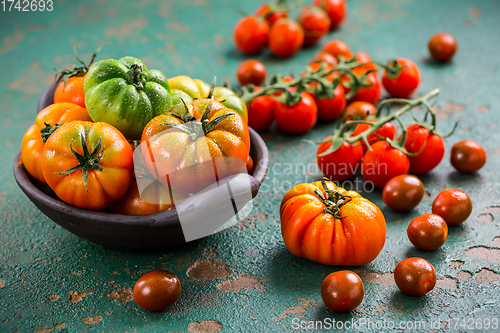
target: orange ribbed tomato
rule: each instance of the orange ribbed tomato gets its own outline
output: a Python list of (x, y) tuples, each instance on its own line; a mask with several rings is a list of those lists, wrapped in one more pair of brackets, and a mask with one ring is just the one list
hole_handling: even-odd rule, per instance
[(282, 199), (280, 212), (281, 220), (281, 231), (287, 249), (294, 255), (328, 265), (343, 266), (357, 266), (366, 264), (374, 260), (381, 251), (385, 243), (386, 233), (386, 225), (384, 216), (378, 207), (354, 191), (348, 191), (325, 179), (317, 182), (299, 184), (288, 191)]

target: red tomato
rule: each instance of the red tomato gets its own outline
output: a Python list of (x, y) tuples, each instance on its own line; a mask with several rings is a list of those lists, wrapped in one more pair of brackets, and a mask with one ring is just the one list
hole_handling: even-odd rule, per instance
[(254, 59), (250, 59), (245, 61), (244, 61), (238, 66), (237, 73), (237, 77), (240, 84), (243, 85), (249, 84), (260, 85), (265, 81), (266, 75), (267, 73), (265, 65), (259, 61)]
[[(372, 104), (376, 104), (380, 100), (381, 94), (381, 88), (380, 83), (377, 77), (375, 71), (367, 75), (366, 81), (372, 86), (367, 87), (363, 87), (352, 97), (347, 101), (350, 103), (357, 101), (362, 101), (367, 102)], [(356, 76), (360, 77), (367, 72), (367, 68), (359, 67), (352, 70)], [(344, 82), (351, 80), (347, 75), (342, 78), (343, 83)], [(350, 90), (350, 88), (346, 88), (345, 93), (347, 94)]]
[(349, 59), (353, 56), (347, 44), (344, 42), (340, 40), (333, 40), (328, 42), (323, 46), (322, 51), (329, 53), (338, 59), (339, 55)]
[(352, 310), (359, 306), (364, 298), (364, 286), (360, 277), (352, 271), (345, 270), (343, 271), (339, 271), (329, 274), (324, 280), (321, 287), (321, 295), (325, 304), (331, 311), (340, 312), (347, 312)]
[(335, 57), (329, 53), (322, 51), (313, 56), (310, 61), (309, 64), (324, 63), (328, 64), (332, 66), (336, 66), (338, 63)]
[(330, 25), (331, 21), (325, 11), (318, 7), (312, 6), (306, 6), (301, 11), (297, 20), (303, 28), (305, 34), (304, 45), (308, 46), (316, 44), (317, 42), (327, 34), (330, 29)]
[(483, 167), (486, 162), (487, 158), (486, 152), (481, 145), (476, 142), (472, 140), (464, 140), (454, 144), (452, 148), (450, 160), (453, 167), (458, 171), (462, 173), (474, 173)]
[(343, 22), (347, 14), (347, 5), (345, 0), (313, 0), (313, 4), (322, 8), (326, 12), (329, 17), (331, 21), (330, 29), (334, 29), (340, 26)]
[(260, 17), (264, 17), (271, 27), (276, 21), (277, 21), (282, 18), (287, 18), (289, 13), (285, 10), (275, 10), (268, 4), (263, 4), (263, 5), (259, 7), (255, 13), (255, 16)]
[(367, 102), (361, 101), (357, 101), (347, 105), (344, 116), (344, 121), (361, 120), (365, 120), (369, 116), (375, 116), (377, 112), (377, 108), (372, 104)]
[(273, 53), (275, 55), (279, 57), (287, 57), (291, 56), (300, 50), (304, 43), (304, 33), (299, 24), (292, 20), (286, 19), (281, 19), (272, 26), (269, 35), (269, 47)]
[(255, 54), (261, 52), (268, 42), (269, 36), (269, 24), (263, 19), (249, 16), (243, 18), (235, 25), (234, 32), (234, 40), (237, 48), (242, 52), (248, 54)]
[(382, 79), (382, 83), (387, 92), (393, 97), (400, 98), (406, 98), (412, 94), (415, 91), (419, 85), (420, 81), (420, 73), (418, 68), (416, 64), (412, 61), (408, 59), (402, 58), (398, 58), (397, 62), (400, 66), (404, 67), (401, 71), (397, 77), (393, 78), (388, 77), (387, 71), (384, 72)]
[[(274, 105), (276, 101), (269, 96), (265, 95), (255, 98), (248, 103), (248, 126), (252, 128), (257, 131), (263, 131), (269, 128), (272, 124), (274, 119), (273, 110)], [(263, 89), (256, 86), (256, 91)]]
[(302, 100), (298, 103), (292, 106), (289, 106), (280, 102), (276, 102), (274, 106), (274, 114), (278, 127), (285, 132), (292, 134), (301, 134), (306, 132), (313, 128), (316, 123), (318, 111), (316, 104), (312, 96), (306, 92), (301, 93)]
[(67, 79), (66, 82), (62, 81), (58, 85), (54, 95), (54, 103), (69, 102), (80, 106), (85, 108), (85, 96), (83, 86), (86, 74), (83, 76), (74, 76)]
[[(346, 105), (346, 101), (344, 95), (344, 90), (343, 86), (338, 84), (334, 91), (335, 97), (318, 98), (314, 94), (312, 95), (315, 101), (318, 108), (318, 118), (325, 121), (331, 121), (336, 119), (340, 117), (344, 110)], [(321, 63), (310, 64), (309, 67), (312, 71), (317, 71), (321, 67)], [(327, 76), (326, 79), (327, 82), (333, 82), (336, 75), (333, 73)], [(316, 81), (310, 84), (311, 88), (317, 87), (319, 85)], [(326, 71), (333, 69), (333, 66), (327, 65), (325, 68)]]
[[(380, 141), (380, 137), (385, 138), (394, 139), (396, 135), (397, 130), (396, 126), (389, 122), (388, 122), (367, 137), (368, 142), (372, 145), (376, 142)], [(356, 136), (368, 130), (371, 126), (367, 124), (357, 124), (352, 136)], [(367, 147), (365, 142), (361, 142), (364, 151), (366, 152)], [(376, 123), (375, 119), (368, 119), (367, 121), (371, 123)]]
[(407, 229), (407, 235), (412, 244), (419, 249), (424, 250), (435, 250), (442, 246), (446, 240), (448, 233), (448, 228), (446, 222), (441, 216), (434, 214), (424, 214), (412, 220)]
[(457, 41), (453, 35), (445, 32), (442, 32), (437, 34), (433, 35), (429, 41), (428, 46), (430, 52), (433, 59), (440, 62), (444, 62), (448, 61), (452, 58), (456, 51), (457, 47)]
[(372, 182), (375, 187), (382, 189), (388, 181), (397, 176), (408, 173), (410, 166), (409, 158), (401, 151), (395, 148), (393, 148), (385, 141), (378, 141), (372, 147), (372, 151), (367, 151), (363, 158), (362, 173), (365, 180)]
[(435, 199), (432, 206), (432, 213), (441, 216), (445, 220), (448, 225), (457, 225), (463, 223), (470, 216), (473, 207), (472, 202), (467, 193), (457, 189), (448, 189), (441, 192)]
[(409, 258), (402, 261), (396, 266), (394, 273), (394, 278), (397, 285), (400, 290), (405, 293), (412, 296), (421, 296), (432, 290), (435, 286), (436, 282), (436, 273), (433, 266), (426, 260), (421, 258), (417, 258)]
[[(326, 142), (328, 143), (323, 143), (318, 146), (317, 154), (317, 162), (319, 167), (323, 174), (331, 180), (341, 181), (349, 178), (355, 174), (359, 167), (363, 156), (363, 148), (359, 145), (352, 145), (346, 142), (345, 142), (334, 152), (324, 156), (318, 156), (319, 155), (331, 147), (332, 142)], [(325, 140), (329, 139), (333, 136), (328, 136)]]
[(164, 270), (155, 270), (142, 275), (137, 281), (133, 289), (133, 297), (135, 302), (142, 308), (149, 311), (160, 311), (169, 307), (175, 303), (180, 296), (181, 292), (181, 285), (179, 279), (171, 272)]
[(414, 154), (420, 152), (420, 154), (416, 156), (409, 156), (410, 164), (410, 172), (416, 174), (424, 174), (429, 172), (435, 168), (439, 164), (443, 157), (445, 152), (445, 147), (444, 140), (438, 135), (432, 134), (425, 128), (417, 124), (412, 124), (407, 129), (407, 136), (404, 145), (405, 149), (410, 153)]

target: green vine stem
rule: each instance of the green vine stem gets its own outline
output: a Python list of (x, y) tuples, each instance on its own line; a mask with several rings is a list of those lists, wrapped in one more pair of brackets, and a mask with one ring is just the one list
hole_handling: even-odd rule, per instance
[(88, 64), (81, 60), (77, 54), (76, 47), (74, 47), (74, 51), (76, 59), (82, 66), (73, 65), (72, 69), (68, 69), (58, 70), (55, 67), (54, 69), (56, 72), (55, 77), (55, 81), (60, 82), (63, 78), (65, 85), (68, 78), (75, 77), (81, 77), (85, 75), (88, 71), (91, 65), (92, 65), (101, 49), (108, 44), (107, 44), (98, 48), (93, 54)]

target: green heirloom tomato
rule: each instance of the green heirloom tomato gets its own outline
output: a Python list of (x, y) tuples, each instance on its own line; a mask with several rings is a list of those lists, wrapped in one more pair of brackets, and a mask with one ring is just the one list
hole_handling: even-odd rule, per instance
[(106, 122), (119, 129), (128, 140), (139, 140), (146, 125), (151, 119), (167, 111), (172, 105), (168, 80), (163, 73), (158, 70), (148, 70), (143, 62), (136, 58), (127, 56), (118, 60), (112, 59), (101, 60), (93, 65), (88, 72), (84, 84), (85, 102), (89, 115), (94, 122)]
[(246, 104), (237, 96), (235, 92), (228, 88), (224, 87), (215, 87), (213, 94), (215, 99), (219, 102), (227, 107), (236, 111), (242, 116), (244, 120), (248, 123), (248, 112)]

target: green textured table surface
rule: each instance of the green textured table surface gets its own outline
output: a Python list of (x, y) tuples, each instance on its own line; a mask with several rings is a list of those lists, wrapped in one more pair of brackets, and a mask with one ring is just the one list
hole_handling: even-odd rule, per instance
[[(446, 140), (447, 154), (440, 166), (422, 179), (429, 195), (415, 210), (407, 214), (395, 214), (382, 203), (380, 191), (364, 194), (380, 206), (386, 217), (388, 230), (385, 248), (374, 262), (357, 268), (365, 281), (366, 294), (362, 305), (350, 314), (333, 314), (326, 309), (320, 297), (320, 285), (326, 275), (340, 268), (326, 266), (293, 256), (285, 248), (279, 229), (279, 204), (284, 193), (293, 184), (319, 179), (320, 175), (314, 168), (290, 171), (283, 163), (315, 163), (315, 148), (301, 139), (320, 139), (332, 132), (332, 125), (319, 125), (304, 136), (292, 137), (275, 130), (264, 134), (271, 155), (271, 168), (250, 216), (238, 225), (179, 249), (153, 253), (136, 253), (111, 250), (87, 242), (67, 232), (40, 213), (15, 184), (11, 166), (25, 130), (33, 123), (38, 97), (53, 78), (53, 67), (62, 68), (73, 63), (73, 44), (86, 60), (99, 45), (110, 43), (100, 54), (99, 59), (131, 55), (143, 59), (149, 67), (163, 70), (167, 76), (185, 74), (209, 81), (217, 74), (218, 79), (234, 81), (235, 66), (245, 58), (235, 50), (232, 41), (232, 28), (238, 17), (235, 6), (251, 13), (258, 5), (252, 1), (210, 0), (125, 1), (111, 0), (79, 1), (55, 1), (52, 13), (0, 13), (0, 62), (2, 69), (0, 84), (0, 144), (2, 155), (0, 165), (0, 332), (114, 331), (235, 332), (300, 332), (294, 323), (328, 318), (343, 321), (384, 321), (416, 327), (411, 320), (426, 321), (426, 326), (414, 331), (466, 331), (487, 319), (500, 325), (500, 192), (498, 171), (500, 166), (499, 88), (500, 64), (500, 3), (496, 1), (427, 1), (350, 1), (347, 23), (327, 37), (343, 39), (355, 50), (368, 52), (375, 59), (384, 61), (397, 56), (413, 59), (421, 69), (422, 81), (417, 93), (423, 94), (435, 88), (442, 89), (436, 103), (439, 108), (440, 129), (446, 133), (457, 119), (461, 122), (454, 136)], [(469, 192), (474, 204), (473, 214), (464, 225), (451, 228), (447, 242), (437, 251), (423, 252), (414, 248), (407, 239), (406, 228), (411, 219), (430, 210), (433, 199), (443, 188), (459, 188)], [(138, 307), (131, 299), (131, 289), (140, 275), (148, 271), (163, 268), (179, 276), (183, 288), (181, 297), (173, 307), (161, 313), (149, 313)], [(394, 284), (391, 272), (399, 261), (410, 256), (422, 256), (434, 264), (438, 277), (437, 287), (425, 297), (415, 298), (402, 294)], [(466, 137), (480, 142), (488, 152), (488, 164), (477, 174), (468, 177), (454, 172), (449, 163), (449, 150), (454, 142)], [(438, 65), (428, 62), (426, 44), (432, 34), (442, 30), (451, 31), (458, 39), (459, 51), (450, 65)], [(271, 73), (299, 71), (318, 48), (303, 50), (290, 60), (277, 60), (267, 52), (259, 56)], [(467, 327), (451, 325), (444, 322), (450, 319), (466, 320)], [(372, 325), (356, 331), (381, 331)]]

